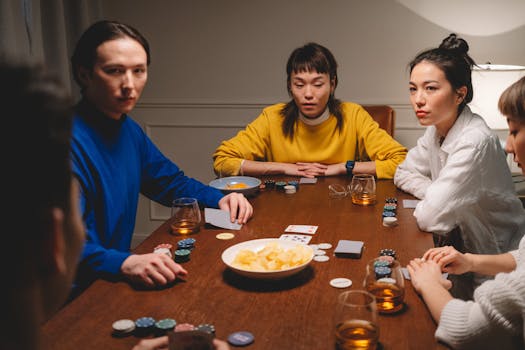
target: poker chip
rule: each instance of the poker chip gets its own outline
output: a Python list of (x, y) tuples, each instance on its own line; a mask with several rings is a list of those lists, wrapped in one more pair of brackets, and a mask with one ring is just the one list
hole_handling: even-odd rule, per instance
[(147, 334), (151, 331), (153, 330), (155, 323), (155, 319), (151, 317), (142, 317), (135, 320), (135, 327), (137, 334), (142, 336)]
[(215, 327), (211, 324), (201, 324), (197, 326), (196, 325), (195, 330), (199, 330), (210, 334), (215, 334)]
[(378, 260), (374, 261), (374, 268), (379, 267), (390, 267), (391, 263), (387, 261), (381, 260)]
[(273, 180), (265, 180), (264, 183), (266, 188), (269, 189), (273, 189), (275, 186), (275, 181)]
[(396, 280), (394, 278), (386, 277), (385, 278), (381, 278), (376, 281), (379, 283), (395, 284), (396, 282)]
[(326, 251), (319, 249), (318, 249), (314, 251), (314, 256), (321, 256), (326, 255)]
[(175, 327), (175, 332), (188, 331), (190, 331), (195, 330), (195, 326), (191, 324), (187, 323), (183, 323), (181, 324), (177, 324)]
[(294, 180), (290, 181), (288, 181), (288, 185), (291, 185), (295, 187), (297, 191), (299, 188), (299, 182)]
[(377, 261), (380, 261), (387, 262), (389, 267), (393, 263), (395, 259), (392, 256), (388, 255), (382, 255), (377, 258)]
[(275, 187), (277, 190), (284, 191), (284, 186), (286, 186), (286, 182), (282, 181), (278, 181), (276, 182), (275, 183)]
[(223, 232), (225, 233), (220, 233), (216, 235), (216, 238), (220, 240), (229, 240), (234, 238), (236, 236), (232, 233), (231, 233)]
[(175, 262), (186, 262), (190, 260), (190, 250), (186, 249), (179, 249), (174, 252), (175, 258)]
[(135, 330), (136, 326), (134, 321), (129, 319), (122, 319), (114, 322), (112, 325), (113, 330), (114, 334), (121, 335), (129, 334), (133, 332)]
[(155, 327), (160, 330), (164, 331), (168, 331), (174, 329), (176, 325), (177, 324), (175, 320), (170, 318), (166, 318), (158, 321), (155, 323)]
[(381, 249), (379, 253), (379, 256), (390, 256), (396, 259), (396, 254), (395, 250), (391, 249)]
[(385, 205), (383, 209), (385, 210), (383, 211), (392, 211), (392, 212), (396, 211), (397, 207), (396, 205), (391, 204), (389, 205)]
[(296, 187), (292, 185), (285, 185), (284, 188), (285, 193), (288, 194), (295, 194), (296, 192)]
[(390, 277), (392, 271), (391, 268), (384, 266), (374, 267), (374, 271), (376, 275), (376, 280), (387, 277)]
[(230, 334), (227, 339), (229, 344), (236, 346), (246, 346), (254, 342), (254, 337), (252, 333), (245, 331), (239, 331)]
[(325, 255), (317, 255), (313, 257), (313, 260), (319, 262), (324, 262), (329, 261), (329, 257)]
[(382, 216), (383, 218), (388, 217), (394, 217), (397, 215), (393, 212), (391, 211), (383, 211)]
[(196, 241), (194, 238), (187, 238), (181, 240), (177, 243), (178, 249), (185, 249), (190, 250), (194, 248), (194, 245)]
[(397, 225), (398, 223), (398, 219), (395, 217), (383, 217), (383, 225), (387, 227), (392, 227)]
[(319, 249), (331, 249), (332, 247), (333, 246), (329, 243), (320, 243), (318, 246)]
[(309, 244), (309, 245), (314, 251), (318, 249), (319, 249), (319, 245), (315, 244)]
[(388, 203), (390, 203), (397, 204), (398, 200), (397, 202), (397, 198), (393, 197), (390, 197), (386, 198), (385, 202)]
[(350, 279), (344, 278), (335, 278), (330, 281), (330, 285), (333, 287), (338, 288), (346, 288), (351, 286), (352, 285), (352, 281)]

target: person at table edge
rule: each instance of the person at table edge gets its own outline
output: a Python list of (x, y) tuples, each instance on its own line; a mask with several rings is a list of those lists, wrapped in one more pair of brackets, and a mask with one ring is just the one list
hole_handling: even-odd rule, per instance
[(174, 281), (176, 277), (188, 273), (165, 254), (130, 254), (130, 248), (135, 222), (139, 193), (166, 206), (170, 206), (173, 199), (180, 197), (196, 197), (201, 205), (229, 210), (232, 219), (244, 224), (252, 215), (252, 206), (242, 194), (234, 193), (224, 196), (220, 191), (189, 177), (159, 150), (141, 128), (128, 114), (136, 104), (147, 81), (150, 52), (148, 42), (134, 27), (118, 22), (104, 20), (92, 24), (80, 37), (71, 59), (74, 78), (81, 88), (82, 99), (75, 108), (72, 149), (73, 170), (80, 183), (81, 191), (80, 205), (87, 232), (87, 240), (81, 257), (74, 295), (95, 279), (101, 277), (115, 279), (123, 276), (129, 281), (148, 287), (165, 285)]
[(392, 138), (385, 130), (381, 129), (364, 108), (357, 104), (336, 99), (334, 93), (338, 83), (337, 63), (331, 52), (326, 48), (316, 43), (309, 43), (294, 50), (290, 56), (286, 65), (287, 77), (287, 90), (292, 98), (287, 104), (281, 103), (266, 107), (260, 116), (234, 137), (221, 143), (214, 153), (214, 171), (218, 176), (247, 175), (265, 175), (282, 174), (309, 177), (351, 174), (372, 174), (380, 178), (393, 178), (397, 166), (405, 159), (407, 149)]

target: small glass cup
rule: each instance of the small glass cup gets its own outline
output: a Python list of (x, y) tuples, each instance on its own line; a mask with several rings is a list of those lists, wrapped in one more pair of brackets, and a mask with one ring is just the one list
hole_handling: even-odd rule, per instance
[(364, 288), (370, 293), (375, 296), (377, 305), (378, 312), (386, 314), (398, 312), (404, 308), (404, 297), (405, 291), (404, 282), (404, 278), (402, 274), (400, 263), (396, 260), (387, 264), (381, 256), (368, 262), (366, 268), (366, 276), (363, 283)]
[(347, 196), (350, 192), (349, 187), (348, 185), (348, 191), (346, 186), (339, 184), (331, 184), (328, 186), (329, 192), (329, 197), (332, 198), (343, 198)]
[(197, 199), (193, 198), (184, 197), (173, 200), (171, 214), (172, 215), (171, 230), (173, 234), (187, 235), (198, 232), (200, 228), (201, 214)]
[(376, 185), (374, 176), (370, 174), (361, 174), (353, 176), (350, 186), (351, 195), (352, 199), (352, 203), (365, 206), (368, 205), (372, 205), (376, 203)]
[(360, 290), (346, 291), (338, 296), (335, 314), (335, 341), (337, 349), (352, 350), (376, 349), (379, 338), (379, 327), (377, 323), (377, 310), (375, 297), (366, 291)]

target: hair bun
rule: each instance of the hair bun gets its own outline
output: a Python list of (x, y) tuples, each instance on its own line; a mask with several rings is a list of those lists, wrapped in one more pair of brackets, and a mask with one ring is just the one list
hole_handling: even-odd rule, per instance
[(452, 33), (447, 38), (443, 39), (443, 40), (439, 47), (441, 49), (449, 50), (462, 55), (466, 55), (469, 50), (469, 47), (467, 42), (463, 39), (458, 37), (456, 34)]

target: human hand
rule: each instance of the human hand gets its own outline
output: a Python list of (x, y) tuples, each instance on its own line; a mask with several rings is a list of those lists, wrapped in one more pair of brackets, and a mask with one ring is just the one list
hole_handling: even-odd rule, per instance
[(452, 287), (452, 283), (448, 280), (443, 278), (440, 266), (435, 262), (431, 260), (426, 261), (418, 258), (410, 261), (409, 265), (407, 265), (407, 269), (410, 275), (411, 281), (414, 288), (418, 293), (421, 293), (423, 288), (429, 288), (442, 287), (448, 290)]
[(459, 275), (471, 271), (472, 267), (472, 262), (469, 258), (467, 254), (459, 253), (454, 247), (450, 246), (445, 246), (443, 247), (433, 248), (424, 253), (423, 259), (427, 260), (431, 260), (437, 263), (440, 267), (443, 272)]
[(253, 207), (243, 194), (235, 192), (232, 192), (222, 198), (221, 199), (218, 204), (220, 209), (230, 211), (230, 218), (231, 222), (235, 222), (236, 218), (239, 224), (243, 224), (246, 223), (253, 213)]
[(293, 173), (284, 172), (288, 175), (302, 176), (311, 178), (319, 176), (325, 176), (328, 166), (324, 164), (318, 163), (312, 163), (298, 162), (294, 164), (295, 166)]
[(160, 337), (151, 339), (144, 339), (142, 340), (134, 346), (132, 350), (157, 350), (168, 349), (168, 336), (162, 336), (164, 337)]
[(162, 286), (174, 281), (177, 276), (187, 276), (187, 271), (178, 264), (174, 262), (172, 258), (164, 254), (148, 253), (150, 254), (134, 254), (129, 256), (123, 263), (121, 267), (121, 271), (124, 276), (133, 282), (141, 284), (149, 287)]
[(213, 341), (213, 345), (214, 345), (216, 350), (230, 350), (230, 348), (227, 342), (214, 338)]

